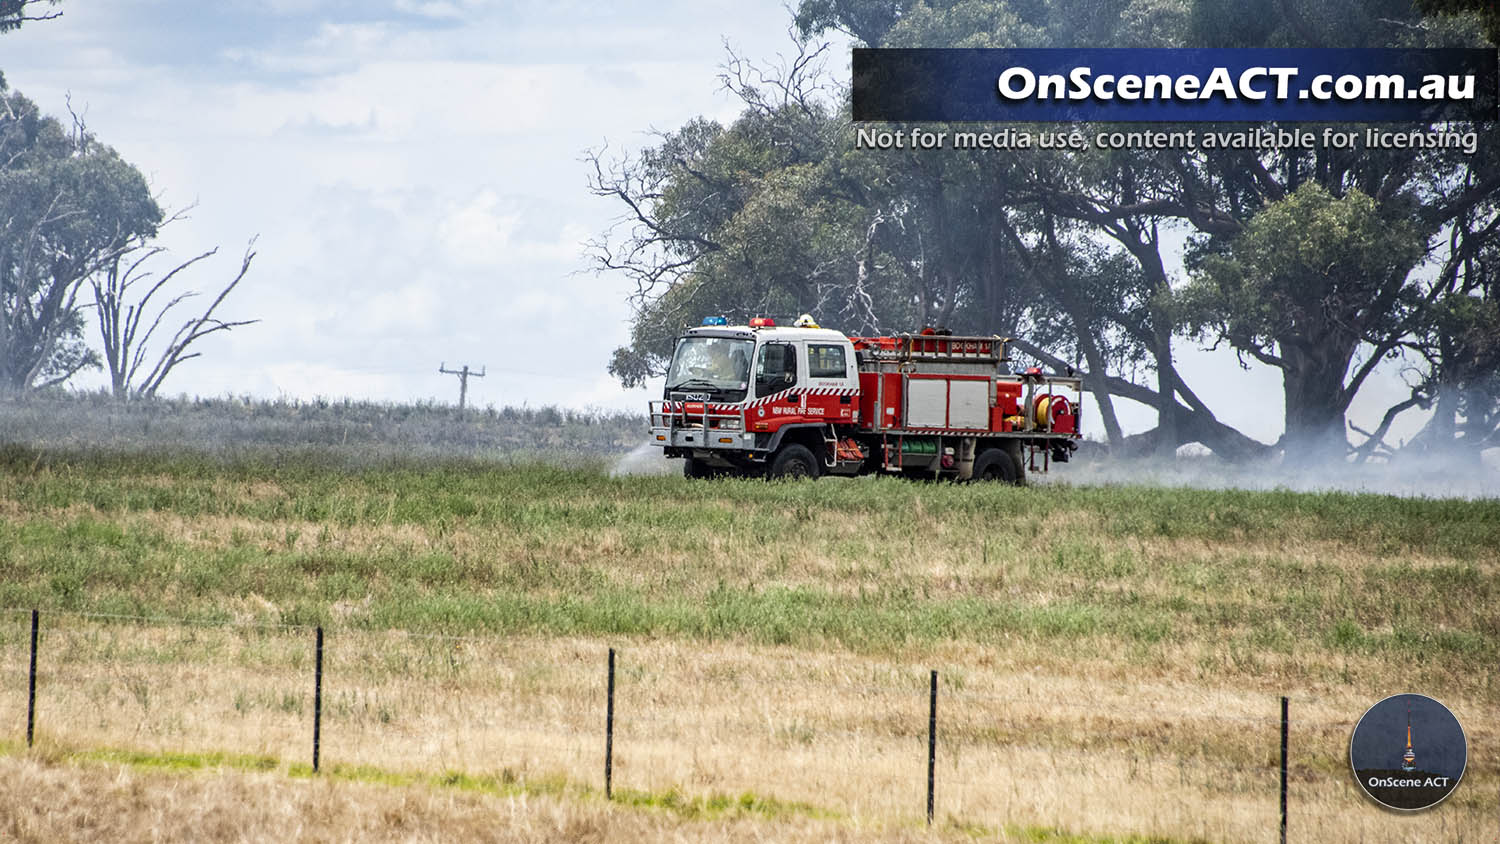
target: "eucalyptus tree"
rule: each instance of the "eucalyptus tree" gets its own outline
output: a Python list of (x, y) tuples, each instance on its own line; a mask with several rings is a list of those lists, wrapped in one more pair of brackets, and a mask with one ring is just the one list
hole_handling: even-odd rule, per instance
[(78, 292), (86, 280), (134, 245), (154, 235), (163, 218), (142, 174), (112, 149), (98, 142), (76, 120), (71, 128), (40, 112), (34, 103), (0, 82), (0, 392), (15, 392), (62, 383), (78, 371), (98, 364), (98, 356), (84, 341), (85, 320)]

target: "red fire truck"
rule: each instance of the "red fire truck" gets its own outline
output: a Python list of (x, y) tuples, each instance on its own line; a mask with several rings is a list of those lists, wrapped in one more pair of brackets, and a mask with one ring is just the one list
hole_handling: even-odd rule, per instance
[(778, 326), (774, 319), (758, 317), (743, 326), (730, 326), (723, 317), (710, 317), (677, 340), (662, 400), (650, 402), (652, 440), (670, 458), (684, 458), (684, 474), (691, 478), (734, 475), (776, 478), (889, 473), (921, 478), (979, 479), (1023, 483), (1027, 472), (1046, 471), (1052, 462), (1067, 462), (1080, 437), (1081, 379), (1029, 369), (1014, 374), (1007, 363), (1005, 338), (957, 336), (933, 331), (882, 337), (852, 337), (818, 326), (805, 314), (791, 326)]

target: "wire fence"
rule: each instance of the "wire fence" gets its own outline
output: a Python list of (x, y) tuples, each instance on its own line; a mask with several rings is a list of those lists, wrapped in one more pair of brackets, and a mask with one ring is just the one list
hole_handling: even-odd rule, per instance
[(586, 639), (533, 639), (205, 622), (114, 614), (0, 610), (0, 706), (0, 739), (75, 749), (189, 755), (250, 767), (486, 776), (505, 784), (634, 793), (661, 800), (724, 798), (785, 804), (817, 814), (1003, 826), (1015, 823), (1239, 840), (1285, 840), (1300, 801), (1310, 817), (1338, 808), (1354, 786), (1337, 753), (1354, 724), (1350, 719), (1299, 716), (1276, 696), (1223, 699), (1205, 689), (1201, 708), (1169, 693), (1143, 699), (1139, 688), (1028, 687), (1013, 675), (988, 677), (958, 666), (948, 673), (838, 654), (777, 657), (747, 648), (706, 656), (691, 642), (643, 642), (617, 650)]

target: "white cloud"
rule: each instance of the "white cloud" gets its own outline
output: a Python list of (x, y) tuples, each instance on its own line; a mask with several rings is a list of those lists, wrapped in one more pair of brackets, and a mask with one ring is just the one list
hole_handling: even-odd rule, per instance
[[(174, 208), (197, 202), (192, 218), (167, 230), (164, 244), (185, 255), (219, 244), (223, 253), (190, 283), (203, 290), (223, 281), (249, 235), (260, 233), (257, 264), (225, 307), (230, 315), (261, 318), (262, 323), (212, 338), (204, 354), (172, 376), (168, 392), (364, 397), (395, 400), (451, 395), (451, 379), (435, 374), (439, 361), (489, 366), (491, 375), (472, 387), (479, 402), (641, 407), (642, 393), (621, 391), (603, 370), (611, 350), (628, 338), (622, 282), (582, 273), (581, 242), (603, 229), (618, 209), (587, 193), (580, 152), (607, 139), (637, 141), (651, 125), (667, 128), (725, 107), (714, 76), (726, 33), (757, 54), (782, 45), (786, 15), (778, 0), (753, 3), (604, 4), (395, 0), (382, 5), (314, 0), (241, 1), (222, 6), (122, 0), (120, 4), (77, 4), (62, 19), (5, 36), (7, 80), (57, 114), (69, 90), (99, 135), (140, 168)], [(182, 41), (192, 50), (154, 51), (142, 46), (150, 39)]]
[(456, 19), (463, 16), (464, 10), (460, 4), (443, 0), (427, 0), (421, 3), (414, 0), (397, 0), (395, 8), (399, 11), (435, 19)]

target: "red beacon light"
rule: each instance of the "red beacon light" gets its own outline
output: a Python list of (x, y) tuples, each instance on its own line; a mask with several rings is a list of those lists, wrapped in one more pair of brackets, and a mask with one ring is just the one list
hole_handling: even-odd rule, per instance
[(755, 317), (750, 320), (749, 324), (752, 328), (775, 327), (776, 324), (773, 318), (767, 317)]

